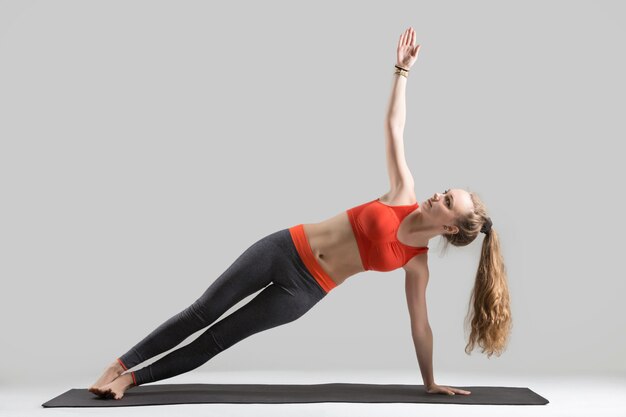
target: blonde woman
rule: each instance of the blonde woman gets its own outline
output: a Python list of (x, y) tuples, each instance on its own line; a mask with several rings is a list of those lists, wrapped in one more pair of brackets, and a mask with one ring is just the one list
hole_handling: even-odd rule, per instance
[[(501, 354), (505, 347), (511, 324), (506, 274), (497, 235), (483, 203), (476, 194), (456, 187), (434, 195), (418, 204), (416, 197), (414, 179), (405, 160), (403, 145), (403, 130), (405, 122), (405, 91), (409, 71), (417, 59), (420, 45), (416, 45), (414, 29), (408, 28), (400, 37), (389, 105), (386, 120), (386, 151), (390, 190), (382, 196), (344, 211), (320, 223), (300, 224), (266, 235), (247, 249), (208, 288), (194, 303), (162, 324), (105, 369), (104, 373), (88, 390), (104, 398), (121, 399), (126, 389), (172, 377), (199, 367), (216, 355), (252, 334), (291, 322), (302, 316), (336, 287), (350, 277), (367, 270), (390, 271), (403, 267), (406, 274), (406, 297), (415, 349), (426, 392), (434, 394), (471, 394), (463, 389), (436, 384), (432, 362), (433, 338), (427, 315), (426, 289), (429, 278), (428, 245), (431, 239), (442, 236), (448, 245), (465, 246), (472, 242), (483, 232), (482, 249), (468, 313), (471, 330), (465, 350), (469, 354), (477, 344), (488, 356)], [(190, 335), (210, 325), (195, 341), (173, 351), (150, 365), (134, 371), (130, 369), (176, 346)], [(241, 300), (260, 290), (252, 300), (231, 314), (216, 322), (224, 312)]]

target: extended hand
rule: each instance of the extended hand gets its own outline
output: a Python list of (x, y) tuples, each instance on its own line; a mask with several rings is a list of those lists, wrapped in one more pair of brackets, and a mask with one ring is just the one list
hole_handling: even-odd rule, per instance
[(453, 395), (457, 394), (468, 395), (472, 392), (456, 388), (446, 386), (442, 386), (434, 384), (426, 387), (426, 392), (430, 394), (444, 394)]
[(416, 45), (416, 38), (414, 29), (410, 27), (400, 36), (397, 49), (397, 65), (408, 70), (414, 63), (417, 59), (420, 47), (420, 45)]

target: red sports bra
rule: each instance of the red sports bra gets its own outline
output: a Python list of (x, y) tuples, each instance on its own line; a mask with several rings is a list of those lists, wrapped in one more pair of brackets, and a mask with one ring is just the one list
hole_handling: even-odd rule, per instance
[(390, 206), (381, 202), (377, 199), (346, 210), (357, 241), (361, 259), (365, 270), (385, 271), (391, 271), (403, 266), (414, 256), (428, 251), (428, 247), (416, 247), (403, 244), (396, 237), (400, 224), (405, 217), (419, 206), (417, 202), (411, 205)]

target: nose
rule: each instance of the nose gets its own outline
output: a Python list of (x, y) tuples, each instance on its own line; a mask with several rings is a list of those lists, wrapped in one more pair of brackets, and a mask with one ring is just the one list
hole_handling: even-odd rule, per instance
[(433, 198), (436, 202), (439, 198), (439, 193), (435, 193), (433, 196)]

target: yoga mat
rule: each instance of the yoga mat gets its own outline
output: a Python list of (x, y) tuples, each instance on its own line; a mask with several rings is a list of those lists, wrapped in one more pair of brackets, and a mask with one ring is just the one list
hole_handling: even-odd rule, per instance
[(86, 388), (72, 389), (42, 404), (43, 407), (112, 407), (210, 403), (306, 403), (329, 402), (379, 403), (428, 403), (496, 405), (546, 405), (549, 401), (527, 388), (506, 387), (469, 386), (459, 388), (471, 391), (470, 395), (455, 395), (427, 394), (422, 385), (367, 384), (356, 383), (329, 383), (309, 385), (243, 384), (150, 384), (137, 386), (127, 390), (121, 400), (102, 399), (90, 392)]

